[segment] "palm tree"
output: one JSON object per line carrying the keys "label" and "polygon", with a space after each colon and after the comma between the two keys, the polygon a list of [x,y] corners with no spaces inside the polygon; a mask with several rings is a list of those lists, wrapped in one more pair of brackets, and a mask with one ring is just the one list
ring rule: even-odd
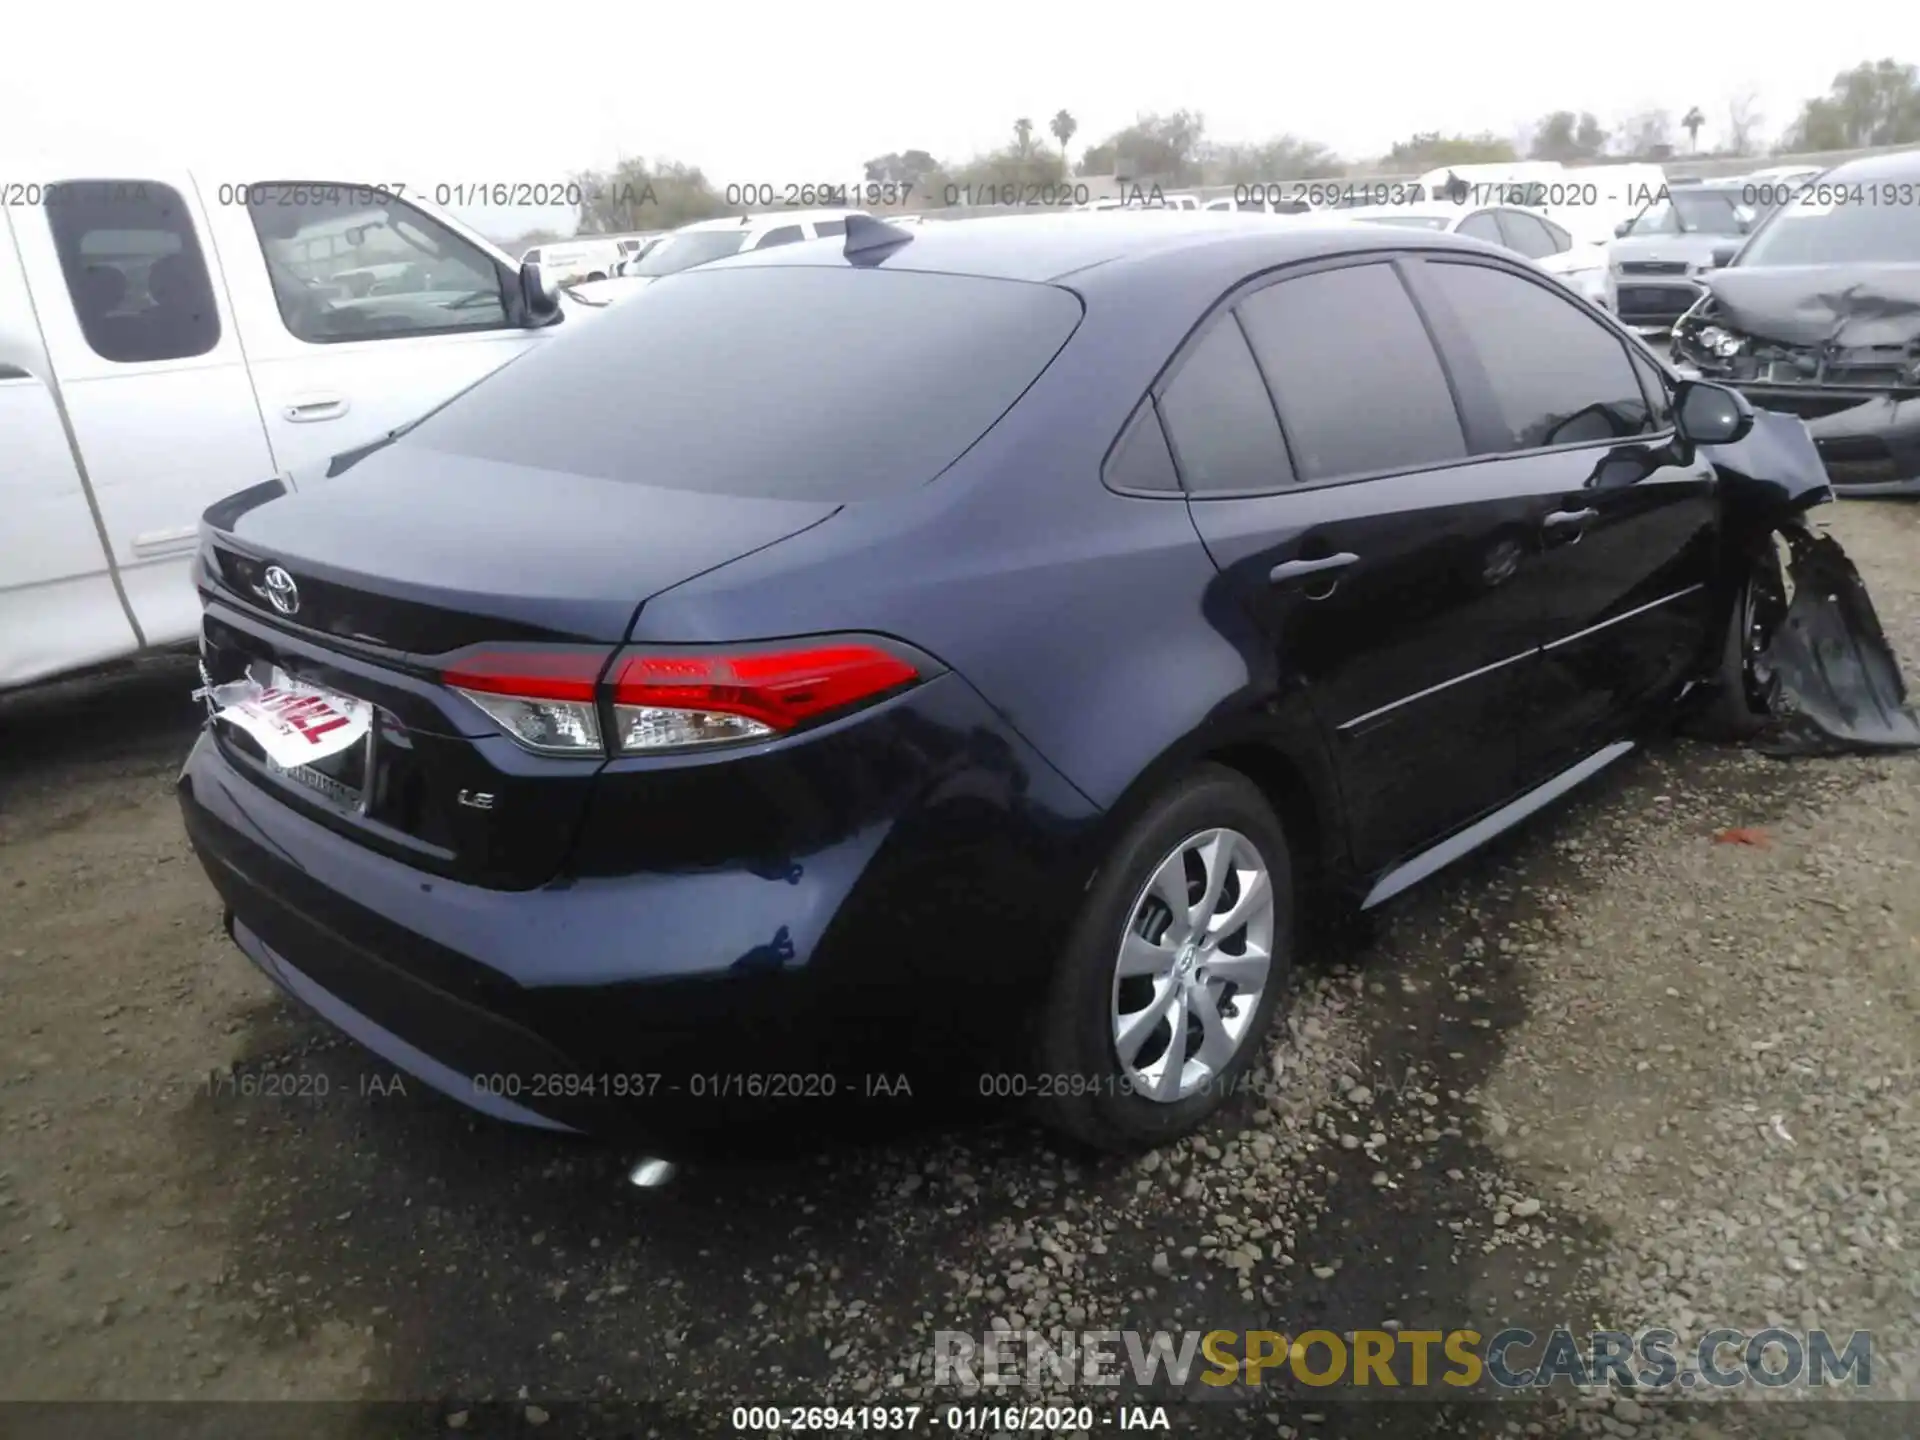
{"label": "palm tree", "polygon": [[1693,106],[1680,123],[1689,132],[1690,142],[1690,151],[1697,150],[1697,132],[1705,123],[1705,117],[1697,106]]}
{"label": "palm tree", "polygon": [[1051,120],[1049,128],[1051,133],[1061,145],[1063,162],[1066,158],[1068,145],[1072,137],[1077,131],[1077,120],[1066,110],[1061,108]]}
{"label": "palm tree", "polygon": [[1014,126],[1017,143],[1017,153],[1024,158],[1031,153],[1034,126],[1032,120],[1024,117],[1015,121]]}

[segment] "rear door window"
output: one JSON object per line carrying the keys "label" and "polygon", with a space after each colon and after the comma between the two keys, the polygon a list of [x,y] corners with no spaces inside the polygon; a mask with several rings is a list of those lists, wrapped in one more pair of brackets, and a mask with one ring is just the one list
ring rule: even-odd
{"label": "rear door window", "polygon": [[774,228],[763,235],[753,248],[762,249],[803,241],[806,237],[801,225],[791,225]]}
{"label": "rear door window", "polygon": [[220,342],[221,324],[208,268],[183,196],[169,185],[139,179],[87,179],[48,187],[43,200],[68,292],[87,345],[104,360],[128,364],[184,359],[206,354]]}
{"label": "rear door window", "polygon": [[1391,264],[1371,263],[1324,271],[1281,281],[1252,295],[1238,307],[1256,356],[1274,395],[1301,480],[1318,481],[1447,464],[1467,456],[1461,423],[1439,358],[1414,305]]}
{"label": "rear door window", "polygon": [[1291,483],[1293,478],[1273,403],[1239,324],[1231,314],[1221,317],[1184,358],[1160,397],[1160,410],[1182,481],[1192,495],[1265,493]]}
{"label": "rear door window", "polygon": [[840,236],[844,235],[846,231],[846,221],[837,219],[829,219],[815,222],[813,227],[816,237],[821,238]]}
{"label": "rear door window", "polygon": [[1018,400],[1072,335],[1083,312],[1076,296],[1050,285],[959,275],[825,267],[755,266],[692,270],[646,287],[560,342],[539,346],[435,412],[398,442],[528,467],[676,489],[742,496],[848,501],[897,492],[932,480],[962,454]]}

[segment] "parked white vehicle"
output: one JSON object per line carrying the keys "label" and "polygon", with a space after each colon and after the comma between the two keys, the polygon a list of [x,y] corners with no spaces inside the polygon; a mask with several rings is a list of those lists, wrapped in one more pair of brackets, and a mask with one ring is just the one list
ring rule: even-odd
{"label": "parked white vehicle", "polygon": [[373,184],[334,180],[252,183],[119,160],[100,165],[0,164],[0,540],[0,690],[195,637],[201,615],[190,571],[201,513],[213,501],[277,476],[293,486],[321,479],[329,458],[381,438],[572,323],[599,312],[566,300],[452,216]]}
{"label": "parked white vehicle", "polygon": [[1312,213],[1313,207],[1302,199],[1279,199],[1263,194],[1256,198],[1250,193],[1243,200],[1232,196],[1222,197],[1207,201],[1202,208],[1209,212],[1286,214],[1291,215]]}
{"label": "parked white vehicle", "polygon": [[748,251],[845,234],[847,216],[868,212],[843,208],[770,212],[694,222],[668,232],[620,273],[626,285],[610,285],[583,292],[595,299],[630,292],[634,280],[645,283],[709,261]]}
{"label": "parked white vehicle", "polygon": [[1337,212],[1342,220],[1457,233],[1486,241],[1522,255],[1594,303],[1605,305],[1607,254],[1605,246],[1577,241],[1569,232],[1542,213],[1516,206],[1456,204],[1448,201],[1431,201],[1418,204],[1359,208]]}
{"label": "parked white vehicle", "polygon": [[521,263],[540,266],[544,274],[559,284],[606,279],[615,273],[624,254],[615,236],[595,236],[551,243],[529,249],[521,258]]}

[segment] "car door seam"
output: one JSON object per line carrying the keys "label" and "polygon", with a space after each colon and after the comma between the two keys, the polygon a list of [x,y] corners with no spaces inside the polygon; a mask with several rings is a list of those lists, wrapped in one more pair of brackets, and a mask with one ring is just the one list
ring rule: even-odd
{"label": "car door seam", "polygon": [[45,383],[63,432],[89,512],[113,588],[139,648],[146,649],[148,643],[130,601],[64,395],[58,373],[54,365],[25,253],[19,245],[10,214],[5,207],[0,207],[0,224],[5,224],[7,242],[18,260],[29,311],[47,368]]}

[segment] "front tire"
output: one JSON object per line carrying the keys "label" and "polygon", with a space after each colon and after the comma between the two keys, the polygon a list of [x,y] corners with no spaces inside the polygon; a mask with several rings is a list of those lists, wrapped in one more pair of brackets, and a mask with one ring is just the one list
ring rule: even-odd
{"label": "front tire", "polygon": [[1192,1132],[1217,1110],[1256,1062],[1290,976],[1294,926],[1293,863],[1282,827],[1259,790],[1237,771],[1207,764],[1157,795],[1120,837],[1087,894],[1041,1015],[1033,1087],[1042,1120],[1056,1130],[1098,1149],[1123,1152],[1161,1146]]}

